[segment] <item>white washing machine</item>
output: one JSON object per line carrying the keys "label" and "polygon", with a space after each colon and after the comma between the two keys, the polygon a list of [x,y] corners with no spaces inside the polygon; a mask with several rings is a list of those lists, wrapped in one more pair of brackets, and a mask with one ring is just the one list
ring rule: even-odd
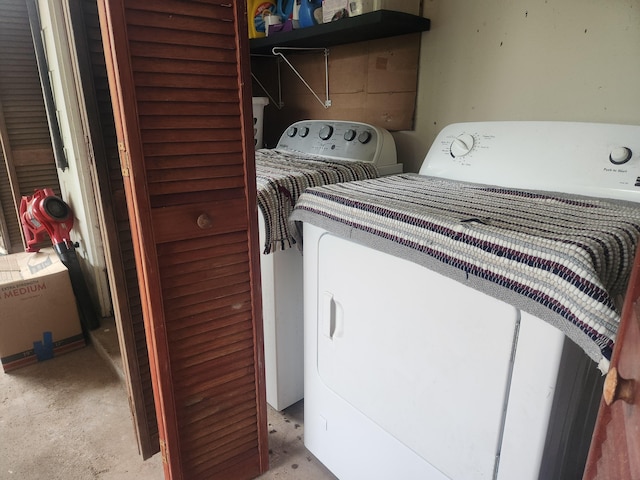
{"label": "white washing machine", "polygon": [[[602,370],[606,372],[619,314],[614,292],[596,300],[593,291],[601,284],[623,293],[624,277],[630,269],[640,226],[640,208],[633,203],[602,201],[595,197],[640,202],[640,127],[548,122],[488,122],[449,125],[438,135],[418,175],[410,174],[308,190],[299,200],[291,218],[304,222],[305,254],[305,446],[341,480],[372,480],[581,479],[601,394]],[[611,244],[580,229],[592,221],[612,224]],[[484,197],[497,204],[490,215],[481,202]],[[566,257],[557,257],[556,249],[567,249]],[[496,258],[497,266],[477,258]],[[567,235],[554,241],[557,231]],[[581,199],[563,193],[589,196]]]}
{"label": "white washing machine", "polygon": [[[267,403],[277,410],[281,410],[302,399],[304,391],[303,324],[303,293],[302,254],[299,248],[286,240],[282,242],[267,239],[268,232],[288,228],[286,217],[280,219],[280,228],[274,218],[279,215],[287,217],[296,199],[307,183],[322,184],[351,179],[340,173],[334,173],[341,164],[359,162],[375,165],[377,174],[386,175],[402,172],[402,164],[398,164],[394,139],[387,130],[360,122],[325,120],[306,120],[292,124],[282,135],[275,149],[256,151],[256,164],[259,195],[263,194],[264,204],[269,204],[272,211],[265,213],[269,206],[263,204],[259,210],[259,233],[263,252],[261,256],[261,269]],[[265,216],[272,219],[270,229],[266,228]],[[349,171],[354,178],[363,172]],[[282,195],[283,185],[287,185],[287,191]],[[310,179],[317,171],[320,176]]]}

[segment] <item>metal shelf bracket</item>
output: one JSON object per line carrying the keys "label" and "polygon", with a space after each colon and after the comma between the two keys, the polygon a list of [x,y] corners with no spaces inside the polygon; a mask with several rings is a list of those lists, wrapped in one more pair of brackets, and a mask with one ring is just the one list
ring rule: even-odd
{"label": "metal shelf bracket", "polygon": [[[286,47],[272,47],[272,53],[279,60],[283,60],[323,107],[327,110],[331,105],[329,94],[328,59],[329,49],[325,48],[308,48]],[[325,100],[323,101],[295,67],[284,55],[283,51],[323,51],[325,67]],[[278,63],[278,101],[275,101],[260,81],[256,77],[252,72],[252,77],[277,108],[280,109],[284,106],[282,99],[282,93],[280,67],[280,61]]]}

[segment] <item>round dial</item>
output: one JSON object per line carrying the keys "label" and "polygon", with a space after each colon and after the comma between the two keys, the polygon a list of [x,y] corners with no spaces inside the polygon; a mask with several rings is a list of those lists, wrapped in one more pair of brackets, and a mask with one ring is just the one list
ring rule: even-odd
{"label": "round dial", "polygon": [[301,127],[299,131],[299,136],[304,138],[305,137],[307,136],[309,132],[309,128],[307,127]]}
{"label": "round dial", "polygon": [[369,142],[371,140],[372,136],[371,132],[369,131],[364,131],[358,136],[358,140],[360,143],[365,144]]}
{"label": "round dial", "polygon": [[287,130],[287,134],[289,137],[293,137],[295,136],[297,132],[297,128],[293,126]]}
{"label": "round dial", "polygon": [[614,164],[619,165],[623,164],[629,161],[632,156],[632,152],[629,148],[625,147],[617,147],[612,150],[609,156],[609,160]]}
{"label": "round dial", "polygon": [[352,141],[356,136],[356,131],[352,129],[348,129],[345,133],[344,135],[344,139],[347,141]]}
{"label": "round dial", "polygon": [[333,132],[333,127],[329,125],[324,125],[321,129],[319,133],[319,137],[323,140],[327,140],[332,136]]}
{"label": "round dial", "polygon": [[466,134],[462,134],[455,138],[451,144],[450,149],[451,156],[455,158],[464,156],[468,154],[473,148],[475,142],[473,136],[465,133]]}

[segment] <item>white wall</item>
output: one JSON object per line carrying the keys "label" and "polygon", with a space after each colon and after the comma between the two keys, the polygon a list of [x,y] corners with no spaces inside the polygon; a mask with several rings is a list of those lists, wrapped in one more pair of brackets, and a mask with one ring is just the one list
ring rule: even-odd
{"label": "white wall", "polygon": [[432,21],[431,30],[422,34],[415,131],[394,133],[398,150],[407,171],[417,171],[437,132],[445,125],[456,122],[490,120],[555,120],[634,124],[640,125],[640,0],[424,0],[423,15]]}

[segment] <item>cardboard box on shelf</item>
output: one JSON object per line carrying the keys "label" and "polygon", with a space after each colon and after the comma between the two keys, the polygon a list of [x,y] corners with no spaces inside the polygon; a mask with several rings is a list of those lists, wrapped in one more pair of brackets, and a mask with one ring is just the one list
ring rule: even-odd
{"label": "cardboard box on shelf", "polygon": [[349,0],[323,0],[322,5],[323,19],[323,23],[327,23],[345,18],[349,17]]}
{"label": "cardboard box on shelf", "polygon": [[398,11],[415,15],[420,15],[420,0],[323,0],[323,23],[326,23],[344,18],[351,17],[379,10],[387,10]]}
{"label": "cardboard box on shelf", "polygon": [[86,343],[82,331],[76,301],[67,269],[52,248],[46,248],[37,253],[22,253],[0,256],[0,361],[5,372],[33,363],[49,359],[62,353],[83,347]]}

